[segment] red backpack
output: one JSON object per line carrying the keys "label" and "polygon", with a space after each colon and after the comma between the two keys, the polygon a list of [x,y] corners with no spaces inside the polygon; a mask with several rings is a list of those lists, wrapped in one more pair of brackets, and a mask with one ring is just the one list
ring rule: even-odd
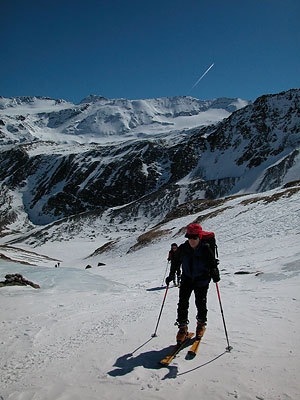
{"label": "red backpack", "polygon": [[202,237],[201,239],[209,244],[211,251],[214,257],[217,261],[218,263],[218,254],[216,241],[214,232],[204,231],[203,229],[202,233]]}

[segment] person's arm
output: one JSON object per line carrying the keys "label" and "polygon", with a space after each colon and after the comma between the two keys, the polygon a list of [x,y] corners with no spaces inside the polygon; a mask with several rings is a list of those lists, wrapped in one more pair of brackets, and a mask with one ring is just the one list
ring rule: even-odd
{"label": "person's arm", "polygon": [[220,281],[220,274],[218,266],[219,262],[219,260],[215,258],[215,257],[212,250],[211,249],[209,244],[208,243],[204,243],[206,250],[207,258],[210,271],[210,275],[214,283],[216,283]]}

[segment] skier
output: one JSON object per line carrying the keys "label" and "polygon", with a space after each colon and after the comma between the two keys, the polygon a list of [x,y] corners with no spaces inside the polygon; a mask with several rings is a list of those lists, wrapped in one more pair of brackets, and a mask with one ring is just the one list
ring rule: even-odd
{"label": "skier", "polygon": [[207,294],[210,281],[218,282],[220,278],[218,267],[218,263],[212,250],[207,242],[202,240],[202,226],[196,223],[191,223],[187,227],[185,236],[188,240],[181,244],[176,252],[171,268],[170,273],[166,280],[167,286],[174,278],[177,267],[182,266],[181,284],[179,291],[179,299],[177,311],[177,319],[176,324],[179,328],[176,338],[178,343],[182,342],[186,337],[188,333],[188,316],[189,302],[191,294],[194,290],[195,301],[197,312],[196,338],[201,337],[206,325],[207,317]]}
{"label": "skier", "polygon": [[[175,253],[178,249],[178,245],[175,243],[173,243],[172,242],[170,251],[169,251],[167,260],[170,262],[171,262],[171,266],[170,271],[175,271],[174,273],[174,277],[173,282],[175,286],[179,286],[180,285],[180,281],[181,271],[180,264],[174,267],[173,265],[175,257]],[[176,283],[176,278],[177,276],[177,281]],[[176,273],[176,277],[175,276]]]}

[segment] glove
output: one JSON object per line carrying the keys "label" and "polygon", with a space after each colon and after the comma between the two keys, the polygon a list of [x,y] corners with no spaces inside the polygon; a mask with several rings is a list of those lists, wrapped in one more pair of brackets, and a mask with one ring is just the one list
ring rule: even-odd
{"label": "glove", "polygon": [[217,269],[216,267],[212,269],[211,272],[211,276],[214,283],[216,283],[220,281],[220,274],[218,268]]}
{"label": "glove", "polygon": [[169,286],[169,283],[174,280],[174,276],[169,275],[166,279],[165,281],[167,286]]}

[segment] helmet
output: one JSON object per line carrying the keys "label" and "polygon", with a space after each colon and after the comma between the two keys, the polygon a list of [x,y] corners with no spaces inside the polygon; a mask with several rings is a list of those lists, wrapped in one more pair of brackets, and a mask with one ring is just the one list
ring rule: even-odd
{"label": "helmet", "polygon": [[188,237],[190,235],[197,235],[201,240],[202,234],[202,229],[201,225],[200,225],[196,223],[192,223],[187,226],[187,229],[185,237]]}

